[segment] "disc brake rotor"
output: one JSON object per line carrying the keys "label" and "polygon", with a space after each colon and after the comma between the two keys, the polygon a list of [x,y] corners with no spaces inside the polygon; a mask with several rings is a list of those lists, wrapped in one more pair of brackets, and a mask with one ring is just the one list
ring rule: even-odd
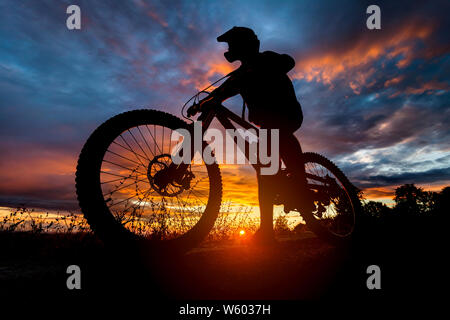
{"label": "disc brake rotor", "polygon": [[162,154],[153,158],[150,162],[147,171],[147,176],[151,186],[158,193],[163,196],[172,197],[176,196],[180,194],[185,190],[189,190],[191,181],[195,176],[190,170],[186,170],[181,177],[176,177],[172,170],[170,170],[170,165],[172,162],[170,154]]}

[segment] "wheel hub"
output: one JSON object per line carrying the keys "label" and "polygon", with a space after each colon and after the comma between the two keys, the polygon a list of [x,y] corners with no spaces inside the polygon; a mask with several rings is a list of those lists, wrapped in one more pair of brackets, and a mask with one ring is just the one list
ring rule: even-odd
{"label": "wheel hub", "polygon": [[164,196],[172,197],[176,196],[184,191],[189,189],[191,181],[195,176],[191,171],[187,170],[181,175],[177,174],[176,169],[172,164],[171,155],[169,154],[162,154],[153,158],[150,162],[147,171],[147,177],[152,188],[161,195]]}

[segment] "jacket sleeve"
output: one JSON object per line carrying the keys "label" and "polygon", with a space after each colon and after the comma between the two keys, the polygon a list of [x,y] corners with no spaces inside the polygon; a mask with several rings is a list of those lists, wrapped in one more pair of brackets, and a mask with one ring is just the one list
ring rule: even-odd
{"label": "jacket sleeve", "polygon": [[240,72],[236,72],[237,71],[236,69],[235,73],[228,78],[224,83],[217,88],[215,89],[211,92],[211,96],[221,102],[235,95],[239,94],[241,86]]}

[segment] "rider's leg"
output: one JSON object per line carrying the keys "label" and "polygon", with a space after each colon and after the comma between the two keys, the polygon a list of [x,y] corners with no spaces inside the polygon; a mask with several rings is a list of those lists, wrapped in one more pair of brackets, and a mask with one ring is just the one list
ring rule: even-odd
{"label": "rider's leg", "polygon": [[281,157],[287,168],[298,180],[304,183],[306,182],[305,171],[302,154],[302,149],[298,140],[293,133],[280,130],[280,153]]}
{"label": "rider's leg", "polygon": [[[255,233],[256,239],[255,240],[262,242],[269,242],[273,241],[274,237],[273,230],[273,205],[275,197],[276,192],[275,177],[274,175],[265,175],[261,174],[261,168],[266,166],[270,166],[270,164],[264,165],[259,163],[257,170],[256,168],[257,173],[258,191],[258,195],[260,211],[260,227],[256,235]],[[271,150],[270,146],[271,140],[270,133],[267,137],[267,151],[270,155]]]}
{"label": "rider's leg", "polygon": [[288,170],[292,175],[292,179],[295,184],[295,188],[289,188],[295,199],[300,197],[302,204],[311,207],[312,203],[310,196],[309,191],[307,187],[306,180],[305,169],[302,154],[302,149],[298,140],[293,133],[294,132],[280,130],[280,152],[282,159],[286,166]]}
{"label": "rider's leg", "polygon": [[273,202],[275,194],[273,188],[273,177],[266,175],[262,175],[258,172],[257,176],[258,184],[258,193],[260,212],[260,232],[263,237],[273,237]]}

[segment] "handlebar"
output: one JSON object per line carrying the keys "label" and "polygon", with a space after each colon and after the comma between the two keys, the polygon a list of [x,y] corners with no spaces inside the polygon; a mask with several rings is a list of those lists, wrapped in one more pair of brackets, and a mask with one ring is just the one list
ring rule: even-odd
{"label": "handlebar", "polygon": [[[205,88],[198,92],[187,101],[183,106],[182,111],[182,115],[184,109],[188,103],[194,99],[194,101],[198,100],[199,95],[202,93],[206,93],[208,95],[212,93],[207,90],[217,83],[230,76],[235,72],[233,71],[219,79],[215,81]],[[199,103],[194,103],[192,106],[188,108],[187,113],[187,119],[195,115],[201,111]]]}
{"label": "handlebar", "polygon": [[207,111],[217,105],[217,103],[212,103],[208,101],[205,103],[195,103],[190,106],[187,110],[187,116],[190,117],[195,116],[197,113]]}

